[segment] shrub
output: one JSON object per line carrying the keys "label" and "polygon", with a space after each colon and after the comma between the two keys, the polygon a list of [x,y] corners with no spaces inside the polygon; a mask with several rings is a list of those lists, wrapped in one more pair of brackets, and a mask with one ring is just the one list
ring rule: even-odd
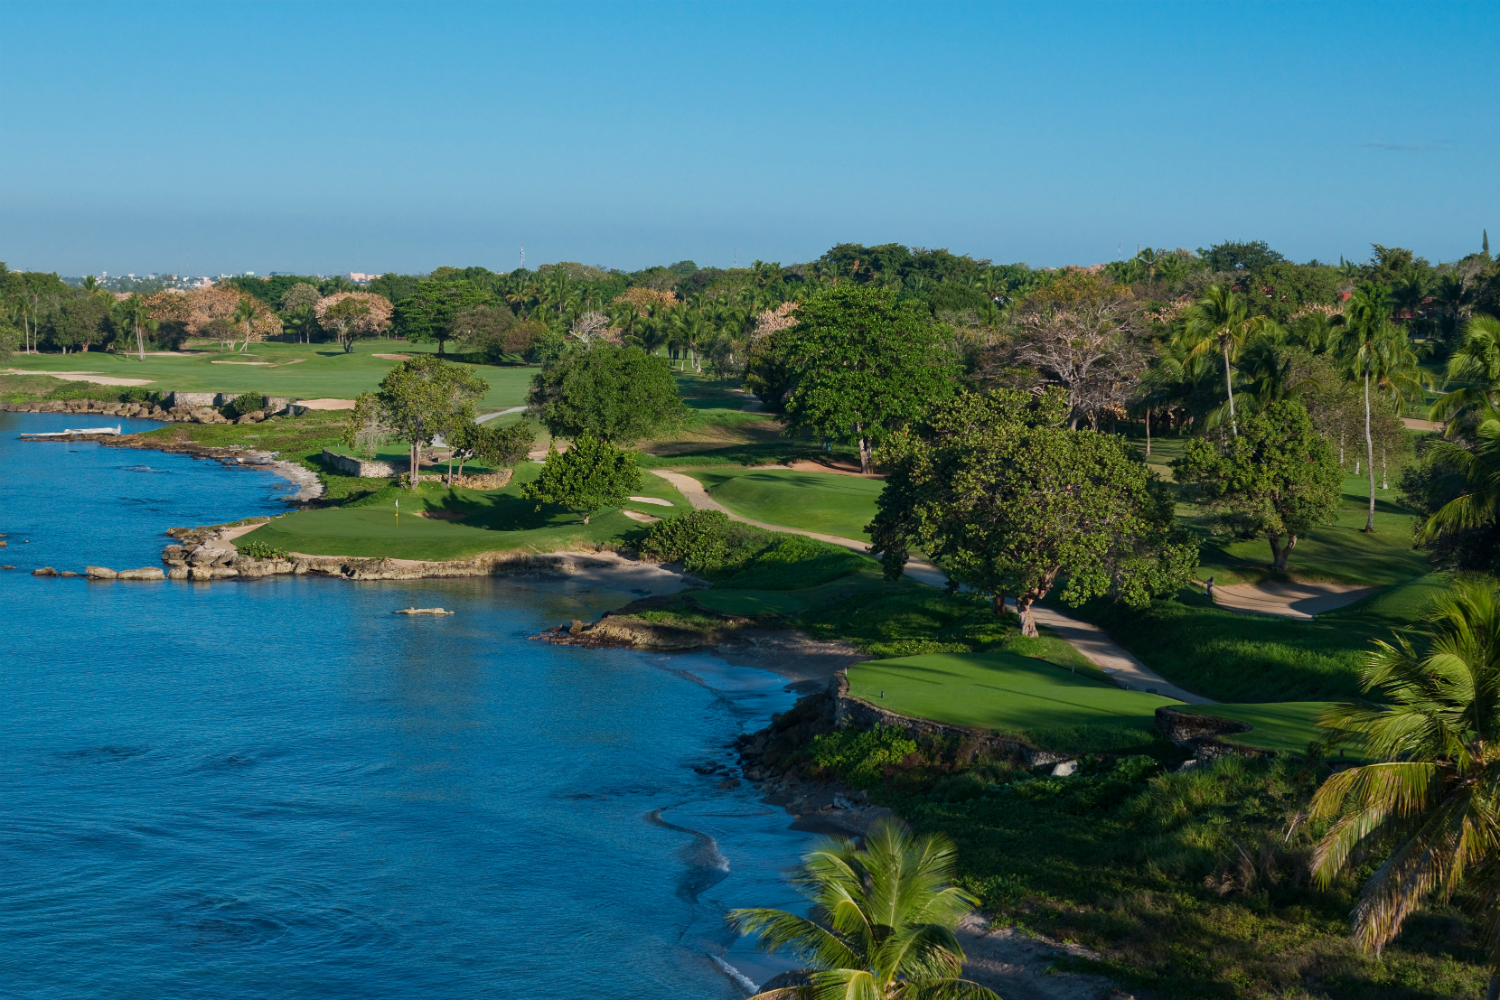
{"label": "shrub", "polygon": [[640,553],[648,558],[662,562],[682,562],[690,573],[703,573],[721,565],[726,552],[726,538],[730,524],[727,515],[721,511],[709,510],[695,510],[653,524],[640,548]]}
{"label": "shrub", "polygon": [[809,751],[812,762],[818,768],[830,771],[854,788],[869,789],[879,784],[888,773],[918,751],[918,744],[896,726],[877,726],[866,731],[848,727],[815,737]]}
{"label": "shrub", "polygon": [[136,386],[125,389],[119,393],[119,402],[126,403],[138,404],[150,402],[152,394],[146,389],[140,386]]}
{"label": "shrub", "polygon": [[285,559],[287,555],[285,550],[275,548],[263,541],[253,540],[236,544],[240,556],[255,560],[274,560]]}
{"label": "shrub", "polygon": [[257,392],[249,392],[238,395],[226,408],[227,413],[235,418],[250,413],[265,410],[268,405],[267,397]]}

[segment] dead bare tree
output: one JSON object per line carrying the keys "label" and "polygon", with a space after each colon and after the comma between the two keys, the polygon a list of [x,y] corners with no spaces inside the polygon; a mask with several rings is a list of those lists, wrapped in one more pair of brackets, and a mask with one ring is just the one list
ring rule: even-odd
{"label": "dead bare tree", "polygon": [[1017,337],[1010,357],[1014,363],[1033,367],[1069,392],[1070,426],[1075,429],[1083,418],[1096,430],[1101,413],[1119,411],[1124,407],[1148,360],[1136,339],[1138,310],[1129,295],[1098,287],[1095,294],[1076,295],[1066,302],[1044,301],[1022,310],[1015,320]]}

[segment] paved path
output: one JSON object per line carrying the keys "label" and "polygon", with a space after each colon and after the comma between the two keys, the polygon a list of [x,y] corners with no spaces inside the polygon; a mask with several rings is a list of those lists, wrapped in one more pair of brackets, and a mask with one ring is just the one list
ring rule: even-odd
{"label": "paved path", "polygon": [[[1146,691],[1193,704],[1210,704],[1211,700],[1187,691],[1169,682],[1146,666],[1096,626],[1070,617],[1054,609],[1034,605],[1032,611],[1036,622],[1056,633],[1127,690]],[[1014,608],[1012,599],[1007,605]]]}
{"label": "paved path", "polygon": [[[1163,696],[1191,703],[1210,703],[1209,699],[1193,694],[1172,684],[1148,668],[1096,626],[1071,618],[1056,610],[1034,606],[1033,613],[1037,622],[1055,632],[1128,690],[1152,691]],[[684,495],[695,509],[709,509],[723,511],[733,520],[770,530],[800,534],[866,554],[869,546],[861,541],[755,521],[736,514],[715,501],[695,478],[681,473],[658,470],[650,470],[666,479]],[[906,575],[919,582],[938,587],[947,586],[946,575],[929,561],[913,559],[906,564]],[[1007,606],[1014,607],[1013,599]]]}
{"label": "paved path", "polygon": [[[867,542],[779,525],[760,522],[741,516],[726,508],[711,497],[698,480],[686,474],[654,469],[648,470],[665,479],[681,492],[695,509],[707,509],[722,511],[732,520],[769,530],[797,534],[846,548],[862,554],[870,554]],[[928,561],[913,559],[907,563],[905,574],[920,582],[939,587],[946,586],[947,579],[940,569]]]}
{"label": "paved path", "polygon": [[527,407],[522,405],[486,414],[475,418],[475,423],[482,423],[496,418],[500,416],[525,411]]}
{"label": "paved path", "polygon": [[1218,606],[1239,612],[1312,620],[1318,614],[1351,604],[1385,588],[1336,583],[1303,583],[1286,581],[1257,584],[1218,585],[1214,587],[1214,602]]}

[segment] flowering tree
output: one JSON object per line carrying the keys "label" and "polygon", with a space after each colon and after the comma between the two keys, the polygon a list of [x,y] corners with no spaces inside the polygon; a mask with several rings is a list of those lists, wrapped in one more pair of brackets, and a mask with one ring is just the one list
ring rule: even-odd
{"label": "flowering tree", "polygon": [[354,338],[372,336],[389,328],[393,311],[392,305],[383,295],[361,292],[340,292],[320,299],[315,307],[316,316],[324,329],[334,334],[346,353],[352,352]]}
{"label": "flowering tree", "polygon": [[[234,289],[211,287],[192,291],[185,296],[187,333],[192,336],[211,335],[210,325],[221,331],[238,331],[246,336],[247,342],[281,334],[283,330],[282,320],[267,305]],[[243,309],[251,314],[248,320],[235,318],[236,311]],[[166,305],[164,300],[162,308],[172,310],[174,314],[181,311],[182,307]],[[230,321],[230,325],[213,323],[216,319]],[[248,302],[247,306],[241,307],[242,300]]]}

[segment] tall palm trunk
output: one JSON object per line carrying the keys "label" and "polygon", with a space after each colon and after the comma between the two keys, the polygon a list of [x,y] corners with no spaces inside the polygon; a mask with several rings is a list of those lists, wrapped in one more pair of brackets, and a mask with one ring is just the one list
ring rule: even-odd
{"label": "tall palm trunk", "polygon": [[137,337],[139,360],[144,363],[144,346],[142,329],[140,323],[135,323],[135,332]]}
{"label": "tall palm trunk", "polygon": [[1146,457],[1150,457],[1151,453],[1151,431],[1150,427],[1151,417],[1151,412],[1149,408],[1145,412],[1145,453]]}
{"label": "tall palm trunk", "polygon": [[1371,432],[1371,416],[1369,396],[1370,364],[1367,359],[1364,384],[1365,434],[1367,448],[1367,459],[1369,482],[1369,501],[1367,521],[1364,531],[1370,533],[1374,533],[1375,499],[1375,475],[1373,457],[1373,444]]}
{"label": "tall palm trunk", "polygon": [[1237,429],[1235,417],[1229,351],[1229,341],[1227,337],[1223,340],[1223,348],[1226,384],[1230,422],[1232,434],[1237,437]]}

